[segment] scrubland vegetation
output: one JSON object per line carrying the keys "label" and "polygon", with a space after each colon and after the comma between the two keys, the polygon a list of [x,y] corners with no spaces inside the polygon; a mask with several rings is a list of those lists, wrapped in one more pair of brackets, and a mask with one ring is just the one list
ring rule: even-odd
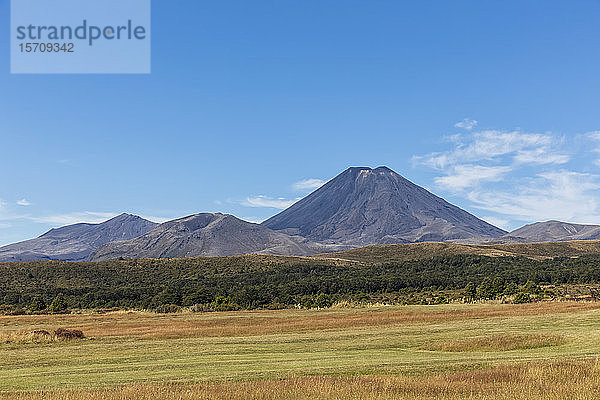
{"label": "scrubland vegetation", "polygon": [[[268,256],[248,256],[212,258],[126,260],[88,263],[38,262],[0,264],[0,313],[12,314],[35,313],[59,313],[71,309],[138,309],[173,312],[186,308],[193,311],[222,311],[248,309],[325,308],[337,304],[437,304],[499,299],[506,302],[523,303],[539,299],[567,298],[563,285],[588,285],[593,289],[600,281],[600,255],[585,255],[577,258],[563,257],[537,259],[519,256],[452,255],[382,263],[371,261],[372,254],[366,254],[365,261],[334,258],[303,258]],[[586,290],[581,295],[594,298],[594,290]]]}

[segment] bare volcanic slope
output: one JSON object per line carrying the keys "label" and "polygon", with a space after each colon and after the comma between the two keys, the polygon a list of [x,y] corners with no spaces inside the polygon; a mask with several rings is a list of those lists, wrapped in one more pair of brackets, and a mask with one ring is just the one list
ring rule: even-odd
{"label": "bare volcanic slope", "polygon": [[5,246],[0,248],[0,262],[50,260],[73,261],[82,261],[87,259],[92,252],[107,243],[114,241],[131,239],[146,233],[158,225],[158,224],[130,214],[122,214],[100,224],[81,223],[53,229],[37,238]]}
{"label": "bare volcanic slope", "polygon": [[589,225],[575,224],[557,221],[545,221],[526,225],[501,237],[501,241],[510,242],[552,242],[561,241],[584,240],[593,240],[600,239],[600,225]]}
{"label": "bare volcanic slope", "polygon": [[311,241],[332,244],[358,246],[373,244],[387,244],[464,239],[497,238],[506,232],[443,200],[386,167],[371,168],[365,167],[351,167],[308,196],[263,223],[265,227],[305,237]]}
{"label": "bare volcanic slope", "polygon": [[91,260],[104,260],[120,258],[166,258],[216,256],[225,256],[252,253],[291,255],[307,255],[316,253],[324,248],[311,248],[311,244],[304,239],[273,231],[261,225],[244,221],[230,215],[218,213],[202,213],[163,223],[151,231],[135,239],[110,243],[102,247],[91,256]]}

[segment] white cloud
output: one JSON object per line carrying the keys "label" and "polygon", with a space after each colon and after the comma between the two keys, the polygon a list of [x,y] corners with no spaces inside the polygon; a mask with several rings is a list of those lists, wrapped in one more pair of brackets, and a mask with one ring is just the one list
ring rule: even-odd
{"label": "white cloud", "polygon": [[245,220],[243,221],[259,224],[261,223],[266,219],[253,216],[246,216],[244,217],[240,217],[240,219]]}
{"label": "white cloud", "polygon": [[537,149],[526,150],[522,150],[518,151],[514,158],[515,162],[522,164],[564,164],[571,160],[569,156],[562,154],[554,154],[548,153],[546,149],[542,148],[535,148]]}
{"label": "white cloud", "polygon": [[178,217],[176,217],[172,218],[168,217],[146,216],[148,215],[140,215],[138,216],[142,218],[148,220],[152,222],[159,223],[163,223],[174,219]]}
{"label": "white cloud", "polygon": [[[594,132],[589,132],[584,135],[590,139],[595,142],[600,142],[600,131],[592,131]],[[595,143],[591,150],[592,151],[598,154],[600,154],[600,145],[597,143]],[[600,159],[597,159],[593,162],[598,166],[600,166]]]}
{"label": "white cloud", "polygon": [[493,216],[482,216],[481,219],[497,227],[498,227],[507,231],[511,230],[510,222],[508,219],[495,217]]}
{"label": "white cloud", "polygon": [[494,182],[501,180],[504,175],[512,170],[512,168],[507,166],[496,166],[466,165],[459,165],[451,168],[447,176],[437,177],[434,180],[437,186],[443,187],[453,191],[458,191],[475,186],[483,182],[489,181]]}
{"label": "white cloud", "polygon": [[588,132],[584,135],[594,140],[599,140],[600,142],[600,130],[598,131],[597,131]]}
{"label": "white cloud", "polygon": [[516,164],[563,164],[569,161],[570,157],[557,149],[562,139],[549,134],[525,133],[518,131],[509,132],[496,130],[487,130],[479,132],[471,133],[464,135],[455,135],[448,138],[453,145],[453,149],[443,152],[431,153],[427,155],[414,157],[415,162],[435,169],[442,170],[454,165],[466,163],[481,162],[496,162],[501,161],[505,164],[509,163]]}
{"label": "white cloud", "polygon": [[314,190],[322,186],[322,185],[326,182],[320,179],[310,178],[311,179],[306,179],[295,183],[292,185],[293,189],[297,191],[308,190]]}
{"label": "white cloud", "polygon": [[26,218],[29,216],[26,214],[17,214],[15,213],[9,209],[9,204],[6,202],[0,199],[0,221],[7,221],[16,220],[24,218]]}
{"label": "white cloud", "polygon": [[6,229],[11,227],[13,226],[9,223],[1,222],[0,225],[0,229]]}
{"label": "white cloud", "polygon": [[556,220],[578,223],[596,224],[600,223],[600,205],[596,191],[600,188],[600,176],[564,170],[538,174],[534,178],[522,179],[521,185],[491,190],[480,190],[471,192],[468,196],[476,208],[496,212],[517,220],[533,222],[537,221]]}
{"label": "white cloud", "polygon": [[[104,222],[119,215],[121,213],[103,212],[98,212],[86,211],[84,212],[76,212],[36,217],[28,217],[29,220],[39,223],[61,226],[79,223],[89,223],[96,224]],[[175,218],[143,215],[139,215],[140,217],[153,222],[163,223],[171,220]]]}
{"label": "white cloud", "polygon": [[118,215],[117,213],[94,212],[88,211],[83,212],[77,212],[37,217],[30,217],[29,219],[35,222],[61,226],[79,223],[100,223],[105,221]]}
{"label": "white cloud", "polygon": [[468,130],[472,130],[474,128],[478,125],[478,121],[467,118],[466,118],[461,121],[455,124],[454,127]]}
{"label": "white cloud", "polygon": [[[600,131],[589,132],[570,139],[549,132],[539,133],[525,133],[520,131],[485,130],[446,137],[448,150],[414,157],[415,164],[428,167],[439,173],[433,180],[437,188],[465,196],[471,207],[490,212],[492,216],[483,218],[496,226],[507,229],[523,222],[533,222],[553,219],[577,223],[600,224],[600,175],[586,172],[594,162],[600,166],[600,156],[590,156],[590,151],[600,155]],[[574,146],[582,137],[589,141],[583,151]],[[578,161],[572,165],[582,166],[580,171],[569,166],[572,159]]]}
{"label": "white cloud", "polygon": [[17,205],[24,206],[30,206],[32,203],[25,199],[21,199],[16,202]]}
{"label": "white cloud", "polygon": [[[248,196],[244,201],[227,200],[230,201],[235,202],[247,207],[285,209],[292,205],[303,197],[298,197],[291,199],[284,197],[271,197],[264,195],[259,195],[257,196]],[[296,182],[291,187],[296,191],[312,191],[322,186],[326,182],[322,180],[314,178],[310,178]]]}
{"label": "white cloud", "polygon": [[292,199],[292,200],[281,197],[277,198],[273,198],[262,195],[257,196],[247,197],[245,201],[241,204],[250,207],[263,207],[270,208],[283,209],[287,208],[299,200],[301,198]]}

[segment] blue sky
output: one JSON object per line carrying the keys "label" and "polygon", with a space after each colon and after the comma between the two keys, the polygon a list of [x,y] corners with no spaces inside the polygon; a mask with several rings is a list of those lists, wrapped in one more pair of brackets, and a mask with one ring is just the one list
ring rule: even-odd
{"label": "blue sky", "polygon": [[11,75],[9,53],[9,0],[0,0],[0,91],[0,245],[34,237],[55,226],[81,221],[97,222],[124,211],[163,220],[199,212],[227,212],[252,221],[261,221],[349,166],[387,166],[459,206],[507,229],[538,220],[556,219],[600,224],[600,1],[311,1],[152,1],[152,75]]}

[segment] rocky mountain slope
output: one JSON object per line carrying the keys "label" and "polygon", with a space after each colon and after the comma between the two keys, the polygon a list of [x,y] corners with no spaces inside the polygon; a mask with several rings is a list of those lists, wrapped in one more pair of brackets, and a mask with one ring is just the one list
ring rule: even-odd
{"label": "rocky mountain slope", "polygon": [[501,237],[500,240],[506,242],[551,242],[560,241],[583,240],[591,240],[600,239],[600,225],[589,225],[575,224],[557,221],[545,221],[526,225]]}
{"label": "rocky mountain slope", "polygon": [[368,167],[354,167],[348,169],[303,199],[263,223],[267,228],[305,237],[311,241],[332,244],[359,246],[374,244],[385,244],[481,238],[497,238],[506,232],[445,201],[441,198],[418,186],[386,167],[372,169]]}
{"label": "rocky mountain slope", "polygon": [[279,254],[286,255],[309,255],[325,249],[308,242],[302,238],[290,236],[280,232],[276,232],[261,225],[243,221],[231,215],[216,213],[202,213],[163,223],[151,231],[135,239],[110,243],[97,250],[89,259],[100,260],[123,258],[163,258],[213,256],[225,256],[249,253]]}
{"label": "rocky mountain slope", "polygon": [[146,233],[158,225],[155,223],[134,215],[122,214],[100,224],[81,223],[53,229],[37,238],[5,246],[0,247],[0,262],[48,260],[79,261],[87,259],[92,252],[107,243],[117,240],[124,240],[131,239]]}

